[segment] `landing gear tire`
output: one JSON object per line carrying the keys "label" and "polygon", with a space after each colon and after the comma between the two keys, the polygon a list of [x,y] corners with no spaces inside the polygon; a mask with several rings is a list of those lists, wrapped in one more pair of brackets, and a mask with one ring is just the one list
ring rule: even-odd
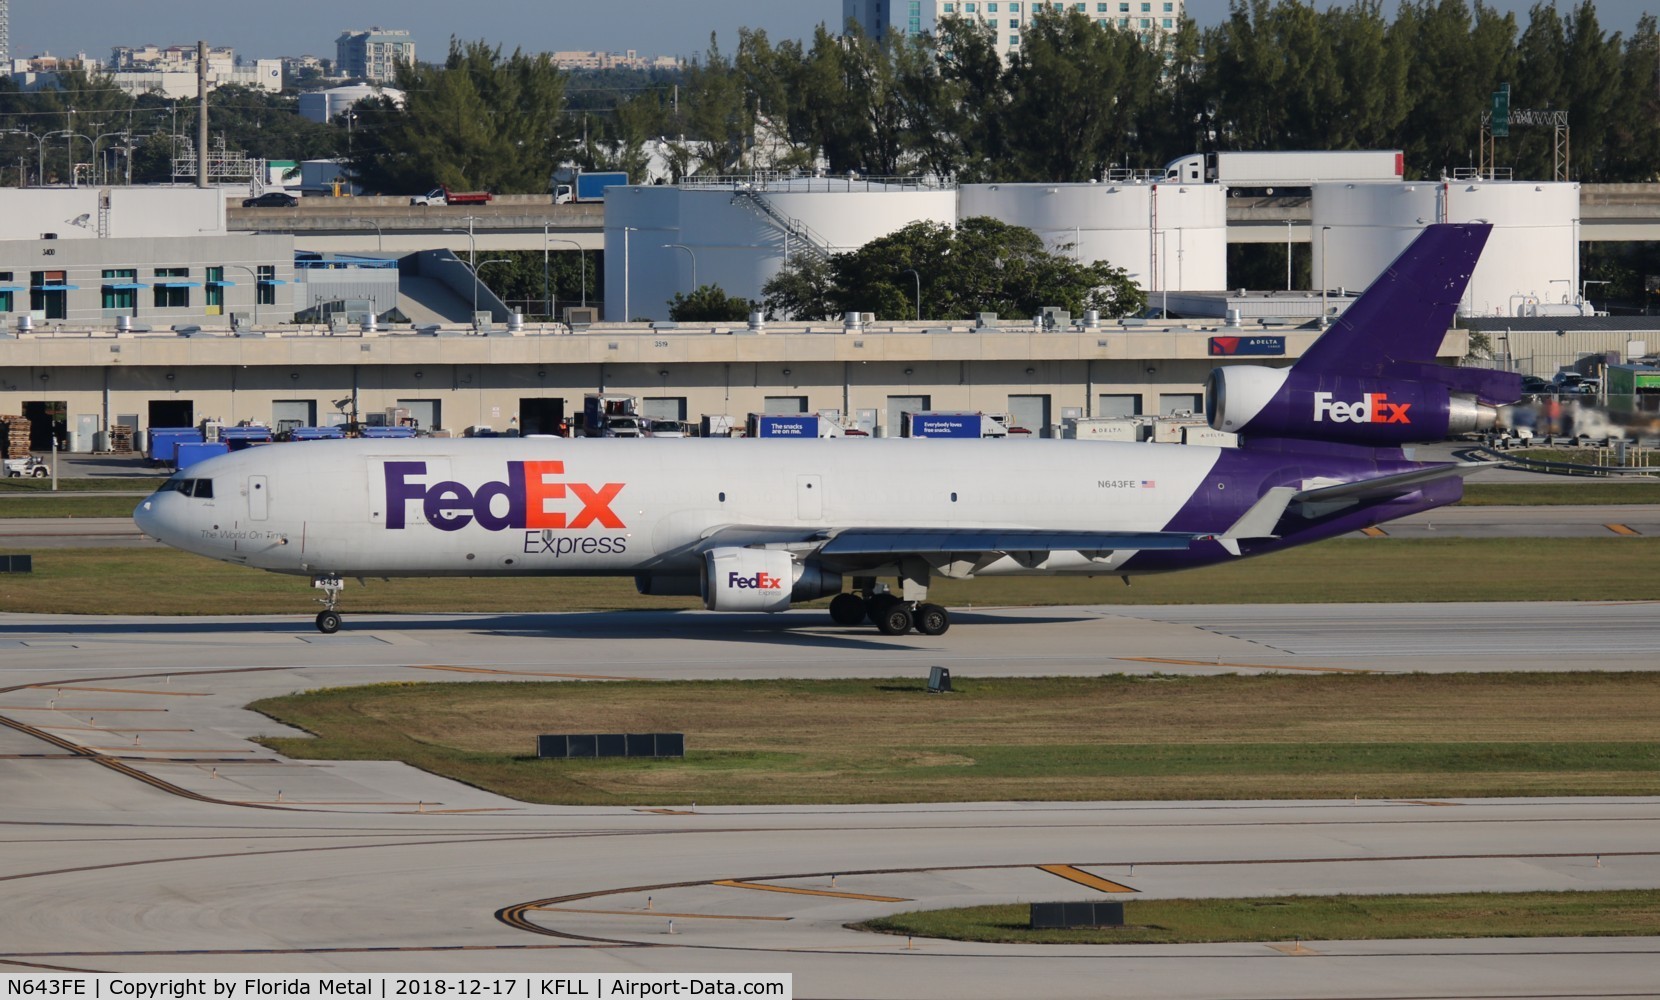
{"label": "landing gear tire", "polygon": [[884,612],[890,607],[899,603],[899,599],[890,593],[881,593],[869,598],[866,602],[866,618],[873,625],[879,624]]}
{"label": "landing gear tire", "polygon": [[914,614],[914,622],[916,630],[923,635],[936,636],[944,633],[950,628],[950,619],[947,610],[940,605],[924,603],[918,606]]}
{"label": "landing gear tire", "polygon": [[902,635],[910,631],[915,623],[911,606],[895,599],[880,612],[876,622],[876,627],[881,634],[893,636]]}
{"label": "landing gear tire", "polygon": [[865,621],[868,613],[867,602],[856,594],[842,593],[833,598],[829,607],[830,616],[836,624],[846,626],[858,625]]}
{"label": "landing gear tire", "polygon": [[322,634],[334,634],[341,628],[341,616],[334,611],[326,610],[319,613],[316,618],[316,627]]}

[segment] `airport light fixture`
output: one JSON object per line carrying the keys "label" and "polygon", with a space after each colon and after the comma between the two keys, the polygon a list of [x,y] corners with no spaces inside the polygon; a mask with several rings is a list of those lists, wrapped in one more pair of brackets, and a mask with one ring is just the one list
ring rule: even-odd
{"label": "airport light fixture", "polygon": [[920,281],[920,276],[918,271],[913,268],[907,268],[899,273],[912,275],[915,280],[915,316],[916,322],[920,323],[921,318]]}
{"label": "airport light fixture", "polygon": [[576,240],[564,238],[549,238],[546,225],[544,224],[544,297],[547,298],[547,272],[548,266],[547,249],[549,241],[569,244],[576,248],[579,254],[580,272],[580,303],[582,307],[586,308],[586,259],[585,248]]}
{"label": "airport light fixture", "polygon": [[476,267],[472,268],[473,274],[473,312],[476,317],[478,302],[478,288],[481,283],[479,274],[483,266],[493,263],[511,263],[511,258],[494,258],[479,263]]}
{"label": "airport light fixture", "polygon": [[695,252],[688,246],[679,243],[663,244],[662,248],[678,249],[687,252],[690,258],[691,264],[691,288],[694,293],[698,287],[696,271],[696,261]]}

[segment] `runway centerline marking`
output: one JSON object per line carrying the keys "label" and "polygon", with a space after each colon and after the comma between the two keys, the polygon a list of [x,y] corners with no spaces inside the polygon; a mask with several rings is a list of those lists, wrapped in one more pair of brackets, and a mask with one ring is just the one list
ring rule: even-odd
{"label": "runway centerline marking", "polygon": [[1071,865],[1059,864],[1045,864],[1036,867],[1040,870],[1078,884],[1106,893],[1134,893],[1138,891],[1132,888],[1092,874]]}
{"label": "runway centerline marking", "polygon": [[852,893],[829,890],[819,890],[734,880],[717,880],[708,884],[720,886],[764,891],[883,902],[907,902],[912,900],[907,897],[891,897],[869,894]]}
{"label": "runway centerline marking", "polygon": [[1115,657],[1121,661],[1191,666],[1222,667],[1234,669],[1277,670],[1328,673],[1371,674],[1377,671],[1361,668],[1298,666],[1231,663],[1219,661],[1179,659],[1158,657]]}

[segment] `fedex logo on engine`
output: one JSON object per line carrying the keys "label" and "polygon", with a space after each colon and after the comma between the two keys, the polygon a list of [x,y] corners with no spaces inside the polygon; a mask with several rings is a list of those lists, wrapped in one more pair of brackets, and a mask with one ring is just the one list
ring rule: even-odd
{"label": "fedex logo on engine", "polygon": [[1411,424],[1411,420],[1407,413],[1413,403],[1390,403],[1386,393],[1365,393],[1359,402],[1335,401],[1331,392],[1315,392],[1313,419],[1342,423]]}
{"label": "fedex logo on engine", "polygon": [[751,576],[740,574],[736,572],[729,572],[727,586],[734,589],[778,590],[784,587],[783,579],[764,572],[758,572]]}
{"label": "fedex logo on engine", "polygon": [[475,522],[489,532],[510,529],[555,529],[578,530],[596,526],[621,530],[626,525],[611,507],[625,484],[611,482],[600,486],[563,480],[563,461],[507,462],[506,481],[490,481],[473,488],[454,480],[425,484],[426,461],[386,461],[384,467],[387,529],[405,529],[409,503],[419,503],[421,515],[436,529],[455,532]]}

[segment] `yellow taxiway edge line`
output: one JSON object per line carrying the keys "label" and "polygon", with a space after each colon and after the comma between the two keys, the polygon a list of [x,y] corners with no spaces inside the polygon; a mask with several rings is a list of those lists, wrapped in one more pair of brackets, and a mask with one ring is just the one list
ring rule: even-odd
{"label": "yellow taxiway edge line", "polygon": [[1132,888],[1100,877],[1070,865],[1050,864],[1036,866],[1040,870],[1105,893],[1133,893],[1139,891]]}
{"label": "yellow taxiway edge line", "polygon": [[718,880],[709,884],[720,886],[786,893],[883,902],[905,902],[911,899],[904,897],[889,897],[877,895],[853,893],[772,885],[734,880]]}

